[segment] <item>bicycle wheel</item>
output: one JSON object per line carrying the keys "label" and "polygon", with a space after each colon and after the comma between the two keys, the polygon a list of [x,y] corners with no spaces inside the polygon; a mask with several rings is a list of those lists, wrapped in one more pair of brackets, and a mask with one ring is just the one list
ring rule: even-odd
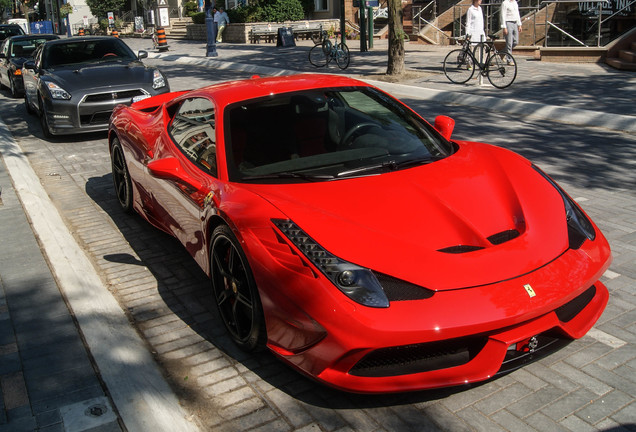
{"label": "bicycle wheel", "polygon": [[450,51],[444,60],[443,66],[445,75],[451,82],[459,84],[465,83],[471,79],[474,73],[474,68],[470,57],[462,48]]}
{"label": "bicycle wheel", "polygon": [[326,59],[326,64],[327,64],[333,59],[333,55],[332,51],[333,49],[333,45],[332,43],[329,39],[325,39],[322,44],[322,50]]}
{"label": "bicycle wheel", "polygon": [[327,60],[328,56],[324,53],[322,45],[316,45],[310,49],[308,57],[311,64],[316,67],[323,67],[327,64]]}
{"label": "bicycle wheel", "polygon": [[501,89],[508,87],[514,82],[517,74],[517,67],[516,62],[513,56],[509,54],[499,53],[493,53],[487,60],[486,70],[488,79],[491,83],[494,86]]}
{"label": "bicycle wheel", "polygon": [[335,57],[336,63],[339,68],[343,70],[347,68],[349,64],[350,60],[350,54],[348,46],[344,43],[340,42],[342,43],[337,44],[336,47]]}

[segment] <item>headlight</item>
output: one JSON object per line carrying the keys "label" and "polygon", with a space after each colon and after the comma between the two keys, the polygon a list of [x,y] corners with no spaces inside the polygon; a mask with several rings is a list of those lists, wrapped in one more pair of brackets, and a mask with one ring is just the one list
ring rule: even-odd
{"label": "headlight", "polygon": [[155,69],[153,72],[153,86],[152,84],[153,89],[158,89],[166,86],[166,82],[164,77],[161,73],[160,71]]}
{"label": "headlight", "polygon": [[338,289],[351,299],[360,304],[371,307],[382,308],[388,308],[390,303],[383,289],[375,276],[370,270],[345,261],[335,256],[327,251],[310,237],[293,222],[289,220],[273,219],[272,221],[281,231]]}
{"label": "headlight", "polygon": [[534,169],[544,177],[560,194],[564,202],[566,218],[568,229],[570,248],[577,249],[581,246],[586,239],[594,240],[596,235],[593,225],[575,201],[571,199],[559,185],[540,169],[534,165],[532,165]]}
{"label": "headlight", "polygon": [[46,83],[48,89],[53,99],[62,99],[67,100],[71,99],[71,95],[66,91],[64,89],[60,87],[56,84],[51,82],[47,82],[49,83]]}

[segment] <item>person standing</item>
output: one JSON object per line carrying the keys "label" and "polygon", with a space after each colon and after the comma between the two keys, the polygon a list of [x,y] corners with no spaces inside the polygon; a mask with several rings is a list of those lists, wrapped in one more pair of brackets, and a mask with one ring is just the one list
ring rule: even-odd
{"label": "person standing", "polygon": [[484,24],[483,15],[480,5],[483,0],[473,0],[471,5],[468,10],[466,16],[466,32],[467,36],[470,36],[470,39],[473,44],[481,42],[485,40]]}
{"label": "person standing", "polygon": [[505,54],[512,54],[513,49],[519,42],[519,36],[522,30],[522,25],[518,5],[516,0],[502,0],[500,11],[501,15],[500,19],[504,37],[506,41]]}
{"label": "person standing", "polygon": [[217,22],[218,28],[216,42],[219,43],[222,41],[222,34],[226,26],[230,22],[229,17],[222,6],[219,9]]}

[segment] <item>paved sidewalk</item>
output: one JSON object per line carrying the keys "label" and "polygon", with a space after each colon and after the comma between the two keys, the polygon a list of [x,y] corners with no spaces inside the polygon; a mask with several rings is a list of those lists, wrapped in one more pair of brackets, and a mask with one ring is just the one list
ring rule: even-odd
{"label": "paved sidewalk", "polygon": [[14,432],[38,430],[45,431],[82,430],[119,431],[118,416],[113,410],[94,367],[92,359],[86,350],[74,319],[42,253],[9,177],[4,160],[0,159],[0,280],[0,431]]}

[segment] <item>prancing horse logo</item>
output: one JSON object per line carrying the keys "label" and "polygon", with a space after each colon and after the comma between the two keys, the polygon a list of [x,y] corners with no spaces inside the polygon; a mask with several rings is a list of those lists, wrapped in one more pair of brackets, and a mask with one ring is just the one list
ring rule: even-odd
{"label": "prancing horse logo", "polygon": [[524,287],[530,298],[531,298],[537,295],[533,289],[530,284],[525,284]]}

